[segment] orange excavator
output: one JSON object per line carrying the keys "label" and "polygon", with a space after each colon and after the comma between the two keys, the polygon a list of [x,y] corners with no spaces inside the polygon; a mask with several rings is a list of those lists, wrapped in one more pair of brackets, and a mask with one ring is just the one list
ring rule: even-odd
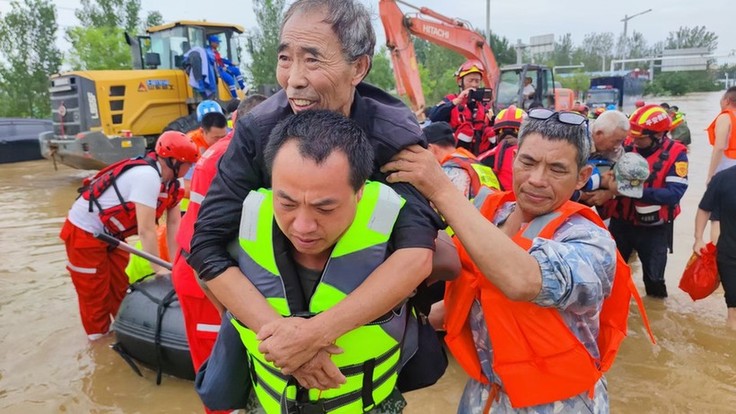
{"label": "orange excavator", "polygon": [[[520,64],[499,68],[492,50],[483,36],[473,30],[469,23],[458,19],[445,16],[426,7],[417,7],[400,0],[379,0],[379,12],[385,32],[399,95],[408,97],[412,109],[421,120],[426,104],[421,84],[415,52],[411,37],[413,35],[454,51],[468,59],[479,60],[485,67],[483,81],[487,88],[492,88],[492,100],[494,112],[512,105],[527,107],[534,103],[557,110],[569,110],[573,106],[574,95],[571,90],[556,87],[552,71],[544,65]],[[525,78],[531,78],[536,91],[531,99],[524,96],[523,91]],[[396,3],[400,3],[415,10],[415,14],[404,14]]]}

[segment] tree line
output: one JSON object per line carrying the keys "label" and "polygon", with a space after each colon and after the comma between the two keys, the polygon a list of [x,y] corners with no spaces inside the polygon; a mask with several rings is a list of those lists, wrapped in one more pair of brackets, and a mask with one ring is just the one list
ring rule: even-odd
{"label": "tree line", "polygon": [[[43,118],[50,116],[51,111],[48,93],[48,76],[66,67],[77,70],[127,69],[131,67],[131,54],[123,33],[137,34],[144,33],[146,28],[164,23],[159,11],[148,12],[143,18],[140,0],[81,0],[74,14],[80,24],[63,28],[65,39],[72,45],[68,53],[62,53],[56,44],[57,33],[60,29],[56,7],[51,0],[12,0],[9,12],[0,16],[0,116],[34,117]],[[569,32],[555,40],[554,52],[532,56],[525,50],[524,61],[542,63],[551,67],[584,64],[584,71],[606,70],[612,59],[625,55],[631,58],[660,56],[664,49],[702,47],[714,52],[719,37],[702,26],[680,28],[671,32],[664,41],[649,44],[641,33],[634,31],[626,40],[609,32],[587,34],[580,45],[575,45]],[[252,86],[276,84],[275,66],[279,28],[287,0],[254,0],[252,4],[258,26],[249,31],[243,46],[249,58],[245,68]],[[427,105],[439,102],[445,94],[456,91],[457,87],[453,74],[465,59],[456,53],[415,37],[414,42],[420,75]],[[701,73],[659,73],[657,68],[648,68],[650,62],[643,62],[635,67],[656,71],[655,81],[648,87],[651,93],[686,93],[690,91],[718,88],[715,79],[725,73],[734,74],[735,68],[713,66]],[[367,81],[387,90],[396,90],[389,54],[384,45],[377,50]],[[507,38],[492,33],[490,45],[500,66],[516,62],[516,51]],[[581,72],[561,80],[565,86],[585,90],[590,77]]]}

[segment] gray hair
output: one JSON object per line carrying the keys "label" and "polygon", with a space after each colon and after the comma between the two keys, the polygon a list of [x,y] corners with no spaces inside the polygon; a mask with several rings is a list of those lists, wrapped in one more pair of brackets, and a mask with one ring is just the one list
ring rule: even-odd
{"label": "gray hair", "polygon": [[331,25],[333,31],[337,36],[342,46],[342,52],[348,62],[352,63],[364,55],[372,62],[376,41],[376,36],[371,21],[371,15],[365,6],[355,0],[296,0],[288,9],[284,15],[280,31],[291,17],[298,13],[308,12],[317,10],[326,12],[324,22]]}
{"label": "gray hair", "polygon": [[576,148],[577,152],[576,162],[579,169],[583,168],[586,164],[590,153],[591,145],[587,129],[588,127],[586,123],[579,125],[572,125],[563,123],[558,120],[557,114],[547,119],[541,120],[527,117],[522,123],[519,134],[519,149],[522,146],[527,136],[533,133],[539,133],[545,139],[553,141],[561,141],[568,142]]}
{"label": "gray hair", "polygon": [[614,110],[609,110],[604,112],[592,123],[591,131],[594,135],[599,130],[605,133],[611,133],[618,129],[628,132],[630,128],[629,120],[624,113]]}

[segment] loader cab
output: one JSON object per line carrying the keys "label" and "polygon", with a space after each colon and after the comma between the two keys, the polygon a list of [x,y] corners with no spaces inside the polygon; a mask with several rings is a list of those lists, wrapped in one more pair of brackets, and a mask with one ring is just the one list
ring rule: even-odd
{"label": "loader cab", "polygon": [[[512,105],[528,110],[531,107],[541,106],[547,108],[555,108],[555,85],[552,71],[547,67],[538,65],[527,64],[523,65],[512,65],[501,68],[497,97],[494,106],[495,112]],[[534,88],[534,95],[529,98],[524,97],[525,78],[531,78],[531,84]]]}
{"label": "loader cab", "polygon": [[184,65],[184,55],[191,49],[195,47],[208,48],[207,37],[213,35],[221,39],[218,50],[222,57],[230,60],[233,64],[238,65],[240,61],[240,49],[238,45],[238,36],[245,31],[242,27],[235,25],[220,24],[201,21],[179,21],[149,28],[146,36],[138,36],[134,41],[128,40],[132,47],[133,55],[133,65],[135,69],[182,69]]}

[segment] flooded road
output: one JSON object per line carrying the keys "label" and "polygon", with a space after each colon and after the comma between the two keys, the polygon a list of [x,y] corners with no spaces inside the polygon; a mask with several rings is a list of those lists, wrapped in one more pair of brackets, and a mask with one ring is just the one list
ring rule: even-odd
{"label": "flooded road", "polygon": [[[155,386],[155,372],[144,370],[144,378],[140,378],[108,347],[112,338],[89,344],[79,321],[75,292],[65,268],[66,256],[58,233],[82,179],[91,173],[62,167],[55,172],[51,163],[46,160],[0,165],[0,273],[0,413],[194,413],[203,411],[190,382],[166,376],[161,386]],[[726,310],[721,288],[707,299],[694,303],[676,287],[691,250],[695,210],[703,192],[710,151],[704,129],[716,114],[721,93],[707,93],[675,98],[655,98],[677,105],[686,113],[693,137],[690,154],[690,186],[683,200],[683,211],[675,223],[675,251],[669,258],[666,276],[671,297],[663,301],[644,299],[658,344],[650,345],[633,306],[628,339],[624,341],[617,360],[607,376],[612,413],[736,413],[736,333],[724,328]],[[407,413],[454,413],[465,381],[465,374],[453,363],[441,381],[433,387],[407,394]],[[636,285],[643,291],[639,264],[634,263]]]}

